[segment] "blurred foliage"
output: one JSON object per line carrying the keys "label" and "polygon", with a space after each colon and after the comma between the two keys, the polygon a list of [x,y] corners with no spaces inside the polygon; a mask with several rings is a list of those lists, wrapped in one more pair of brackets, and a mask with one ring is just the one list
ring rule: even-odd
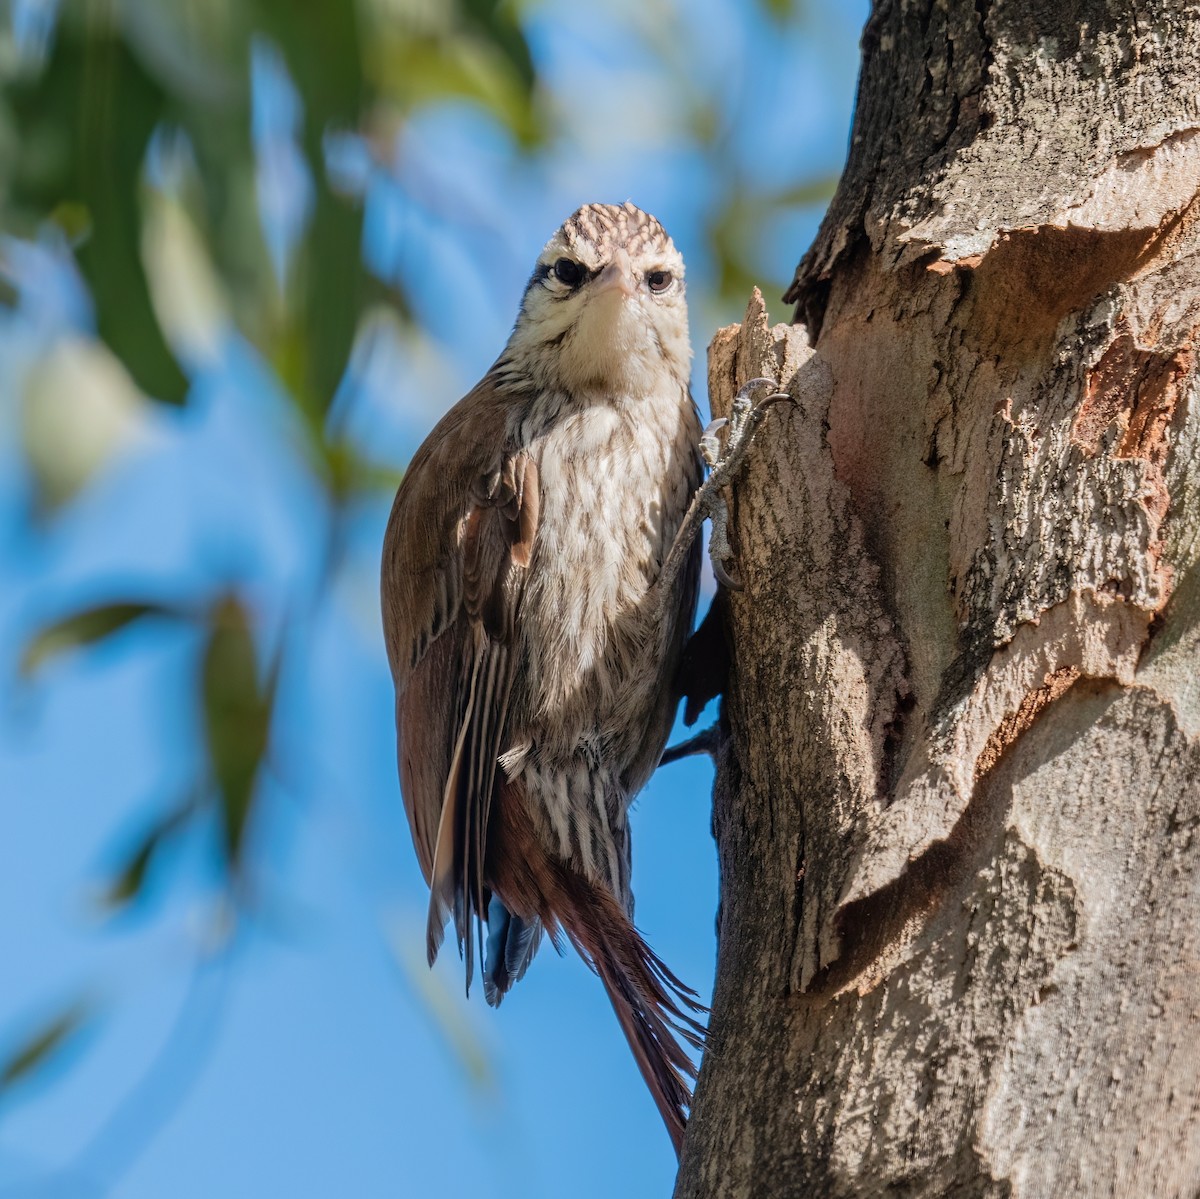
{"label": "blurred foliage", "polygon": [[88,1004],[76,1001],[46,1020],[12,1050],[8,1057],[0,1061],[0,1097],[16,1084],[36,1074],[56,1057],[82,1028],[92,1013]]}
{"label": "blurred foliage", "polygon": [[425,950],[425,918],[423,914],[419,919],[407,919],[397,916],[388,930],[389,949],[410,993],[420,998],[431,1017],[431,1023],[476,1090],[489,1098],[494,1098],[499,1085],[489,1054],[440,975],[430,970]]}
{"label": "blurred foliage", "polygon": [[[518,155],[533,155],[550,144],[555,129],[522,22],[526,5],[514,0],[64,0],[7,0],[10,22],[21,4],[53,13],[43,36],[18,47],[13,23],[0,38],[0,226],[27,245],[49,240],[69,246],[92,305],[96,337],[60,336],[32,371],[25,387],[23,436],[42,511],[67,503],[90,482],[102,458],[136,434],[147,399],[179,407],[198,368],[218,357],[233,329],[258,350],[287,394],[300,455],[327,498],[331,516],[322,579],[327,582],[338,562],[344,517],[357,498],[394,490],[399,473],[366,460],[329,415],[363,326],[381,313],[398,326],[414,318],[401,281],[374,277],[363,261],[363,195],[330,165],[333,142],[350,138],[377,170],[401,172],[394,150],[397,133],[416,110],[448,99],[475,105],[507,132]],[[289,629],[268,656],[251,612],[223,578],[215,595],[176,606],[132,597],[70,613],[34,633],[20,661],[25,676],[48,670],[61,655],[97,644],[144,620],[171,620],[194,628],[200,648],[187,684],[198,699],[207,769],[188,794],[164,805],[128,844],[101,897],[110,912],[141,900],[159,850],[201,818],[219,829],[220,865],[229,890],[244,899],[247,849],[271,746],[271,730]],[[730,143],[730,124],[709,82],[695,73],[678,28],[687,11],[648,1],[625,14],[670,81],[682,115],[681,135],[706,150],[725,195],[709,216],[709,243],[722,299],[740,305],[755,282],[753,237],[776,215],[828,198],[833,180],[769,190],[744,177]],[[292,185],[309,189],[301,229],[275,229],[260,192],[266,160],[280,148],[264,145],[255,109],[254,68],[277,61],[299,100],[288,150],[301,165]],[[88,1013],[81,1004],[52,1017],[0,1064],[0,1090],[37,1069],[70,1039]],[[446,1013],[424,968],[408,971],[473,1077],[488,1080],[487,1064]],[[17,306],[23,281],[0,243],[0,305]],[[759,0],[760,10],[779,23],[795,12],[792,0]],[[305,605],[288,599],[288,619],[303,619]]]}
{"label": "blurred foliage", "polygon": [[[532,57],[512,7],[494,0],[361,0],[357,3],[289,3],[282,0],[64,0],[44,52],[5,62],[0,125],[16,134],[14,169],[0,180],[0,219],[6,229],[31,241],[52,227],[71,245],[94,309],[96,333],[108,352],[79,338],[56,345],[27,387],[25,437],[44,506],[65,502],[90,477],[95,462],[64,463],[64,427],[78,418],[71,398],[84,383],[105,396],[106,427],[84,441],[104,453],[121,432],[123,415],[136,391],[172,405],[186,402],[189,369],[209,353],[226,318],[263,353],[293,401],[304,454],[337,511],[361,492],[394,489],[399,474],[371,464],[326,421],[364,314],[380,304],[407,315],[405,295],[371,277],[362,259],[362,197],[340,193],[326,164],[327,138],[346,134],[378,147],[412,109],[441,99],[462,98],[486,108],[526,149],[540,143],[543,124]],[[252,620],[236,598],[227,595],[198,617],[207,638],[198,682],[212,779],[230,872],[236,872],[268,745],[278,663],[260,680]],[[307,222],[280,271],[254,190],[262,147],[255,146],[251,67],[256,50],[275,50],[303,104],[297,143],[312,184]],[[90,645],[149,615],[176,615],[151,602],[128,601],[77,612],[40,630],[25,649],[21,669],[29,673],[69,648]],[[196,807],[190,799],[147,830],[108,889],[114,904],[136,899],[156,851]]]}
{"label": "blurred foliage", "polygon": [[748,239],[774,214],[793,208],[817,204],[825,205],[832,198],[837,180],[831,177],[769,192],[738,191],[731,195],[728,203],[716,214],[709,228],[710,241],[718,268],[717,288],[722,296],[748,296],[753,288],[764,286],[761,276],[751,268],[752,252]]}
{"label": "blurred foliage", "polygon": [[173,836],[182,830],[203,805],[190,795],[185,801],[160,813],[126,851],[123,862],[113,875],[101,895],[101,903],[110,910],[120,909],[143,894],[150,868],[157,853]]}
{"label": "blurred foliage", "polygon": [[[0,226],[29,244],[51,238],[69,246],[91,302],[97,340],[62,336],[35,365],[25,386],[23,435],[40,511],[69,502],[138,426],[142,398],[182,406],[195,369],[219,357],[225,326],[232,326],[262,354],[290,399],[300,454],[328,495],[331,517],[325,576],[337,566],[343,513],[359,495],[395,490],[399,472],[366,461],[328,417],[363,320],[383,311],[404,322],[411,308],[397,281],[373,278],[362,259],[363,197],[342,187],[326,160],[331,138],[355,138],[377,164],[391,169],[390,141],[412,111],[439,100],[460,99],[485,109],[526,153],[542,143],[545,122],[532,58],[514,6],[494,0],[300,0],[63,0],[42,38],[17,47],[15,3],[0,12],[11,23],[0,46],[0,151],[10,166],[0,172]],[[195,667],[207,771],[191,793],[164,807],[126,846],[100,896],[104,909],[114,911],[141,900],[159,851],[200,819],[215,824],[222,869],[235,896],[247,897],[245,854],[268,757],[282,650],[265,665],[253,617],[236,594],[182,609],[134,598],[73,612],[33,633],[18,664],[25,677],[44,671],[61,655],[98,644],[141,621],[166,618],[196,627],[202,647]],[[259,188],[275,147],[260,144],[252,77],[255,65],[277,63],[300,101],[292,148],[302,167],[291,183],[311,188],[301,230],[273,230]],[[0,1063],[0,1090],[40,1069],[70,1040],[88,1013],[79,1003],[47,1019]],[[22,281],[0,252],[1,304],[18,305]]]}
{"label": "blurred foliage", "polygon": [[278,655],[265,670],[261,667],[250,616],[237,596],[228,593],[198,612],[151,602],[122,600],[85,609],[43,626],[25,646],[19,667],[29,677],[63,654],[97,643],[144,619],[157,618],[196,625],[204,640],[195,689],[200,694],[210,779],[182,802],[165,810],[134,842],[104,893],[105,904],[115,909],[139,897],[153,857],[164,843],[186,826],[192,817],[212,806],[221,832],[222,862],[232,883],[238,884],[245,840],[261,770],[266,763],[279,665]]}
{"label": "blurred foliage", "polygon": [[233,870],[239,866],[258,775],[266,757],[278,672],[278,657],[270,667],[266,681],[261,683],[249,615],[234,596],[223,598],[214,611],[203,660],[202,689],[207,747],[220,804],[225,857]]}
{"label": "blurred foliage", "polygon": [[139,253],[139,193],[143,155],[153,130],[167,116],[168,94],[119,35],[110,7],[95,4],[65,12],[49,60],[42,71],[15,81],[9,92],[13,121],[23,133],[22,142],[40,151],[19,156],[8,190],[9,226],[48,218],[60,224],[66,234],[78,243],[78,262],[93,296],[99,333],[147,392],[175,401],[182,400],[187,382],[167,347],[154,316]]}
{"label": "blurred foliage", "polygon": [[[148,395],[174,404],[184,401],[188,384],[147,282],[143,238],[148,180],[144,164],[155,132],[166,128],[185,135],[195,159],[194,185],[184,196],[196,228],[210,231],[209,246],[219,276],[230,283],[239,327],[266,355],[305,412],[317,420],[326,412],[345,369],[363,308],[386,295],[361,262],[362,210],[356,196],[339,195],[324,165],[326,138],[332,133],[383,134],[419,104],[459,96],[482,104],[527,147],[538,143],[542,130],[530,52],[508,6],[487,0],[425,4],[403,0],[292,4],[279,0],[65,0],[45,63],[25,63],[13,71],[4,92],[5,118],[17,131],[21,149],[2,198],[5,227],[31,235],[47,219],[59,226],[72,244],[95,306],[97,331]],[[255,159],[248,66],[256,40],[275,45],[304,104],[299,144],[311,173],[314,195],[308,226],[285,286],[275,277],[254,202]],[[406,310],[402,294],[387,297]]]}
{"label": "blurred foliage", "polygon": [[169,609],[148,602],[119,602],[83,610],[43,627],[27,644],[22,655],[20,667],[23,674],[30,675],[56,656],[73,649],[88,645],[110,636],[138,620],[151,615],[177,615]]}

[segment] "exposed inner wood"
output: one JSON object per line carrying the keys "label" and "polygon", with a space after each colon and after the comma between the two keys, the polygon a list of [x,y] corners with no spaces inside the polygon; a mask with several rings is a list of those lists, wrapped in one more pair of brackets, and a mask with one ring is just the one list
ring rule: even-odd
{"label": "exposed inner wood", "polygon": [[772,375],[799,403],[771,415],[731,507],[744,592],[728,597],[726,615],[734,663],[714,806],[723,885],[712,1047],[702,1070],[676,1194],[687,1197],[1192,1195],[1200,1193],[1200,597],[1200,426],[1195,345],[1200,322],[1200,42],[1195,4],[1124,10],[1092,0],[1058,5],[883,0],[870,18],[850,163],[828,216],[789,293],[804,324],[771,326],[761,297],[710,345],[710,390],[716,415],[750,376]]}

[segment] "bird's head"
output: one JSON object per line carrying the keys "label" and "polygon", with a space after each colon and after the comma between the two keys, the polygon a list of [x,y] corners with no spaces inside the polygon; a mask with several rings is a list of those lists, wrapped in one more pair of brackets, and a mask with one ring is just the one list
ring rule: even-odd
{"label": "bird's head", "polygon": [[659,221],[628,202],[623,205],[590,204],[575,212],[546,244],[529,281],[508,349],[508,357],[539,385],[575,392],[605,391],[638,394],[660,389],[667,380],[686,388],[691,358],[684,284],[684,262]]}

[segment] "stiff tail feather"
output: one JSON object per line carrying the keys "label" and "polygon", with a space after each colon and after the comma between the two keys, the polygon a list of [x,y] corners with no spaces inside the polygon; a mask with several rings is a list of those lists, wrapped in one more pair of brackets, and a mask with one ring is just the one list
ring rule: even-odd
{"label": "stiff tail feather", "polygon": [[474,973],[474,946],[472,924],[477,925],[481,964],[485,959],[483,924],[490,906],[485,870],[489,815],[497,780],[498,745],[505,722],[513,678],[511,649],[484,637],[479,642],[464,690],[463,710],[445,786],[434,854],[427,931],[427,955],[431,966],[443,941],[446,921],[453,912],[458,948],[465,956],[467,993]]}
{"label": "stiff tail feather", "polygon": [[681,1149],[696,1068],[680,1041],[698,1049],[704,1047],[705,1027],[694,1017],[707,1011],[695,998],[695,992],[685,986],[645,942],[614,897],[604,888],[574,874],[567,887],[572,899],[558,915],[560,925],[583,958],[599,975],[645,1081],[663,1119],[678,1155]]}
{"label": "stiff tail feather", "polygon": [[660,1112],[678,1154],[681,1147],[696,1069],[683,1044],[702,1049],[707,1031],[698,1018],[707,1010],[647,945],[612,892],[547,854],[536,836],[518,789],[510,785],[500,789],[493,851],[494,888],[509,911],[527,919],[539,918],[556,945],[563,933],[603,983],[641,1073]]}

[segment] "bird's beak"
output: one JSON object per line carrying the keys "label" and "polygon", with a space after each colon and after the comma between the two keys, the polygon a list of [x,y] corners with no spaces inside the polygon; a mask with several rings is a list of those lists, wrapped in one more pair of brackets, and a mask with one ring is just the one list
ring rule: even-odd
{"label": "bird's beak", "polygon": [[627,252],[620,247],[611,262],[601,271],[592,284],[592,295],[599,295],[615,290],[627,298],[634,294],[631,263]]}

